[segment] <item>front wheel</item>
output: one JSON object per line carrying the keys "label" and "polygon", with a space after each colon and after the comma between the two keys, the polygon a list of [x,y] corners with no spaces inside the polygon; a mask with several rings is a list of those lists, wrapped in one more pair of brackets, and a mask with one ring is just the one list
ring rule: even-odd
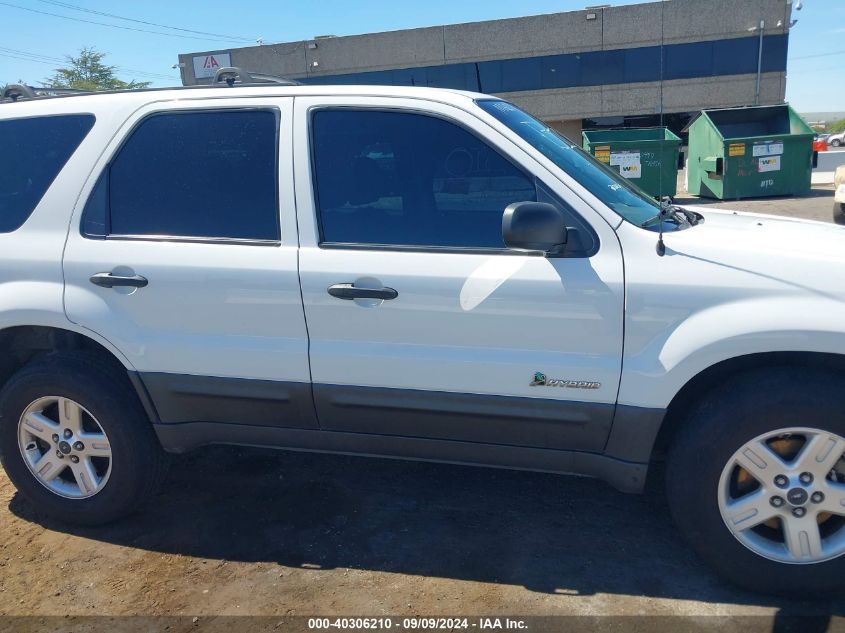
{"label": "front wheel", "polygon": [[805,370],[764,370],[735,379],[732,383],[712,392],[690,416],[671,448],[667,468],[667,490],[672,513],[682,532],[702,557],[731,582],[747,589],[790,596],[816,597],[840,591],[845,566],[845,381],[832,375]]}
{"label": "front wheel", "polygon": [[163,476],[165,462],[150,423],[123,372],[95,356],[70,352],[48,356],[25,367],[11,378],[0,393],[0,459],[11,481],[36,510],[67,523],[91,525],[109,522],[134,510],[154,492]]}
{"label": "front wheel", "polygon": [[835,147],[839,147],[842,143],[839,139],[832,140],[830,144]]}

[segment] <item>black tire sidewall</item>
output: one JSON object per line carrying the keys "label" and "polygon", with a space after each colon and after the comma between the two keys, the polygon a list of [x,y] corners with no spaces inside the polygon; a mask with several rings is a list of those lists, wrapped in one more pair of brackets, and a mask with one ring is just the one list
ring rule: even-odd
{"label": "black tire sidewall", "polygon": [[[25,368],[11,379],[0,394],[0,459],[12,483],[36,508],[54,517],[71,523],[94,524],[109,521],[128,512],[143,493],[145,470],[149,466],[151,429],[144,429],[151,424],[143,415],[136,398],[119,379],[86,363],[59,357]],[[18,445],[18,424],[23,411],[33,402],[47,395],[70,398],[85,408],[98,421],[108,438],[112,454],[110,475],[103,489],[91,497],[80,499],[68,499],[55,494],[38,481],[25,462]]]}
{"label": "black tire sidewall", "polygon": [[723,469],[736,450],[754,438],[783,428],[806,427],[829,431],[845,437],[845,417],[840,394],[845,393],[845,381],[824,373],[775,369],[757,372],[742,378],[732,385],[711,392],[693,412],[672,447],[667,465],[667,493],[673,518],[694,549],[721,574],[735,584],[748,589],[794,597],[819,597],[841,590],[841,578],[845,577],[845,556],[814,564],[788,564],[767,559],[751,551],[732,534],[722,519],[718,504],[718,487]]}

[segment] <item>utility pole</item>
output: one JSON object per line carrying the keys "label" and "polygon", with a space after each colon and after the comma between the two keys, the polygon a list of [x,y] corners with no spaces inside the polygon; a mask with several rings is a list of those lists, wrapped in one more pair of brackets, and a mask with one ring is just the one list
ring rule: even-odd
{"label": "utility pole", "polygon": [[761,77],[762,63],[763,41],[765,23],[762,19],[759,24],[758,58],[757,67],[757,71],[755,93],[755,106],[760,105],[760,95]]}

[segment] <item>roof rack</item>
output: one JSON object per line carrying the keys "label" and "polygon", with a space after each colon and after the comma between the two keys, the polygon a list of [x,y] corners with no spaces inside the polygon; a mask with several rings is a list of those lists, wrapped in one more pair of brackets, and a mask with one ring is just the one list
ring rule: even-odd
{"label": "roof rack", "polygon": [[225,82],[229,87],[233,87],[237,83],[241,85],[270,84],[293,86],[294,85],[303,85],[296,80],[269,75],[249,72],[237,67],[222,67],[217,70],[213,79],[212,85]]}
{"label": "roof rack", "polygon": [[90,93],[90,91],[66,88],[40,87],[35,87],[22,84],[8,84],[0,92],[0,102],[7,100],[14,102],[24,99],[33,99],[47,97],[77,95]]}

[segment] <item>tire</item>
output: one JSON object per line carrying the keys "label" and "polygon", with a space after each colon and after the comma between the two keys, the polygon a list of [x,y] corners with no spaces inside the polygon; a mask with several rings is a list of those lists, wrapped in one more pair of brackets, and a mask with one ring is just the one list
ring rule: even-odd
{"label": "tire", "polygon": [[[113,521],[136,510],[156,492],[164,475],[166,460],[149,421],[122,368],[91,354],[76,352],[64,352],[49,355],[34,361],[16,373],[0,392],[0,461],[13,484],[38,512],[68,524],[99,525]],[[28,433],[34,428],[24,423],[23,412],[45,406],[40,413],[29,414],[59,422],[58,433],[52,435],[53,446],[49,440],[54,429],[48,425],[35,433],[46,436],[47,440]],[[44,484],[29,463],[37,463],[49,472],[62,471]],[[84,413],[66,413],[63,419],[58,412],[60,403],[70,402],[65,411]],[[68,437],[73,446],[60,446],[62,437]],[[61,431],[61,427],[80,427],[79,432]],[[75,459],[74,467],[90,471],[71,470],[70,460]],[[38,461],[46,456],[54,464]],[[69,455],[58,456],[67,447]]]}
{"label": "tire", "polygon": [[[829,432],[845,439],[845,379],[829,373],[801,368],[775,368],[746,373],[711,391],[690,414],[670,447],[666,468],[667,495],[672,515],[681,532],[698,554],[725,579],[737,586],[754,591],[791,597],[815,598],[842,591],[841,579],[845,576],[845,555],[836,555],[838,546],[825,537],[821,542],[831,552],[826,560],[820,553],[814,559],[795,559],[793,551],[806,552],[803,539],[809,532],[791,531],[793,544],[801,545],[790,550],[784,526],[795,517],[793,483],[785,483],[780,502],[783,516],[738,532],[752,545],[748,545],[732,532],[722,511],[727,481],[751,481],[750,487],[769,476],[748,479],[745,471],[730,466],[750,442],[780,429],[799,427],[824,431],[816,436],[826,442]],[[840,516],[815,514],[831,503],[840,503],[840,497],[824,488],[828,496],[813,507],[814,496],[805,500],[805,516],[794,521],[812,520],[817,532],[823,534],[823,529],[840,528]],[[761,513],[770,513],[778,492],[776,483],[768,483],[743,499],[750,499],[759,492]],[[773,446],[783,446],[784,442],[800,444],[790,464],[801,464],[804,447],[801,434],[779,435]],[[740,519],[736,523],[753,525],[761,515]],[[830,482],[823,475],[811,484],[821,488]],[[784,462],[772,461],[770,473],[780,469]],[[766,556],[754,550],[762,542]],[[733,473],[732,478],[725,479],[724,473]],[[824,528],[824,521],[835,521]],[[789,482],[797,481],[793,472]],[[775,560],[791,556],[792,560]]]}
{"label": "tire", "polygon": [[833,221],[837,224],[845,225],[845,204],[835,202],[833,209]]}
{"label": "tire", "polygon": [[839,147],[842,143],[843,142],[838,139],[834,139],[830,144],[834,147]]}

